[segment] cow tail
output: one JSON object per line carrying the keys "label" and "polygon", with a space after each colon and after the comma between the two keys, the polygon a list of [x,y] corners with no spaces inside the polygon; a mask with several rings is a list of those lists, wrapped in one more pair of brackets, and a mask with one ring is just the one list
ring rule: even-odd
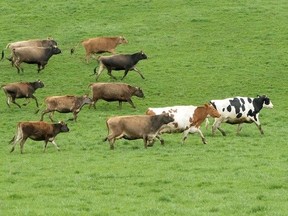
{"label": "cow tail", "polygon": [[22,139],[23,139],[23,131],[21,126],[19,125],[21,124],[18,124],[15,136],[13,137],[9,143],[12,144],[12,141],[14,145]]}

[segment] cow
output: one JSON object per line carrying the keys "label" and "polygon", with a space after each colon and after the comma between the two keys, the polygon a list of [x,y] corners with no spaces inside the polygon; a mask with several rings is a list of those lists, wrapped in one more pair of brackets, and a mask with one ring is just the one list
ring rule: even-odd
{"label": "cow", "polygon": [[[81,111],[82,107],[86,104],[90,104],[93,102],[92,101],[87,95],[81,96],[67,95],[63,95],[65,96],[50,96],[45,99],[44,104],[46,104],[46,109],[42,111],[42,113],[40,121],[43,121],[43,118],[46,113],[50,113],[49,117],[52,122],[54,121],[52,117],[53,117],[55,111],[59,112],[60,113],[68,113],[72,112],[73,114],[73,118],[68,119],[70,120],[74,120],[76,123],[78,113]],[[35,112],[38,113],[39,109]]]}
{"label": "cow", "polygon": [[211,100],[210,102],[218,111],[222,115],[218,118],[216,118],[212,127],[212,134],[214,135],[217,128],[221,132],[223,136],[227,136],[224,130],[220,128],[221,123],[223,122],[231,124],[238,124],[237,131],[237,135],[241,131],[243,123],[255,123],[261,134],[264,134],[260,123],[259,116],[260,111],[264,107],[269,108],[273,108],[273,105],[269,97],[265,95],[259,96],[259,94],[256,98],[248,97],[243,97],[239,96],[231,98],[228,98],[220,100]]}
{"label": "cow", "polygon": [[60,150],[58,146],[55,141],[55,137],[60,133],[62,132],[66,132],[70,131],[66,123],[62,122],[51,124],[45,122],[37,121],[28,121],[24,122],[20,122],[17,124],[17,128],[15,136],[11,139],[10,144],[14,143],[10,152],[13,152],[17,143],[20,142],[20,147],[21,155],[23,152],[23,148],[26,141],[29,138],[36,141],[44,141],[44,151],[45,153],[48,142],[51,142],[56,147],[58,151]]}
{"label": "cow", "polygon": [[121,70],[125,70],[124,75],[121,80],[123,80],[129,71],[133,70],[137,72],[141,77],[143,79],[145,79],[143,75],[141,73],[136,67],[136,65],[140,60],[147,59],[147,55],[142,51],[136,53],[132,54],[120,54],[108,56],[101,56],[98,58],[99,68],[97,74],[96,73],[96,68],[98,67],[97,65],[94,69],[94,73],[93,75],[96,74],[96,81],[97,81],[99,77],[105,68],[107,68],[108,74],[108,75],[114,79],[117,79],[111,73],[113,69],[117,71]]}
{"label": "cow", "polygon": [[132,86],[124,83],[93,83],[88,86],[92,89],[93,96],[92,100],[93,102],[90,106],[90,108],[93,103],[94,109],[96,109],[96,102],[100,99],[110,102],[114,101],[118,101],[119,103],[119,107],[122,108],[122,102],[127,102],[134,108],[136,108],[134,104],[131,99],[132,96],[136,96],[140,98],[144,98],[144,94],[141,88]]}
{"label": "cow", "polygon": [[[7,100],[6,102],[9,108],[10,108],[10,101],[16,105],[20,108],[22,107],[15,101],[17,97],[18,98],[31,98],[35,100],[36,104],[37,108],[38,107],[38,103],[37,98],[33,95],[35,91],[39,88],[43,88],[44,87],[44,83],[40,80],[38,80],[34,82],[19,82],[11,83],[4,85],[2,85],[2,88],[7,98]],[[31,101],[28,101],[28,103],[22,105],[26,105]]]}
{"label": "cow", "polygon": [[[213,106],[208,104],[204,104],[204,106],[192,106],[194,105],[186,106],[177,106],[158,108],[148,108],[146,112],[147,115],[155,115],[163,113],[167,113],[174,118],[174,121],[164,126],[160,129],[159,134],[166,133],[183,133],[182,144],[187,138],[189,133],[199,133],[202,140],[203,144],[208,144],[200,128],[203,121],[209,116],[214,118],[216,117],[220,117],[219,113]],[[164,140],[158,135],[157,137],[160,141],[163,146]]]}
{"label": "cow", "polygon": [[[23,47],[48,47],[57,46],[57,42],[54,40],[50,38],[46,38],[48,39],[34,39],[22,41],[12,42],[13,43],[8,43],[5,49],[9,49],[8,48],[12,51],[14,48]],[[4,57],[4,50],[2,50],[2,54],[1,61]],[[8,60],[13,60],[10,58],[8,58]]]}
{"label": "cow", "polygon": [[45,66],[48,62],[48,60],[53,56],[51,55],[56,55],[61,53],[61,51],[58,47],[54,46],[50,47],[23,47],[15,48],[11,51],[13,52],[12,56],[12,60],[14,64],[17,69],[17,72],[20,73],[20,68],[23,73],[23,68],[20,67],[20,66],[22,62],[30,64],[37,64],[38,66],[38,73],[45,68]]}
{"label": "cow", "polygon": [[[119,45],[128,43],[128,42],[123,36],[120,36],[116,37],[101,37],[91,38],[81,41],[81,43],[85,49],[86,53],[86,62],[89,63],[89,58],[90,60],[91,55],[95,54],[99,54],[107,52],[114,54],[115,54],[115,48]],[[72,48],[70,53],[73,54],[75,50],[75,48]]]}
{"label": "cow", "polygon": [[162,114],[160,115],[156,115],[152,116],[146,115],[141,115],[119,116],[111,117],[107,119],[106,123],[108,131],[108,136],[102,141],[109,141],[110,145],[110,149],[113,150],[114,146],[115,140],[123,138],[128,140],[143,139],[144,143],[144,147],[147,148],[148,142],[153,141],[159,130],[162,126],[171,122],[174,121],[173,117],[166,114]]}

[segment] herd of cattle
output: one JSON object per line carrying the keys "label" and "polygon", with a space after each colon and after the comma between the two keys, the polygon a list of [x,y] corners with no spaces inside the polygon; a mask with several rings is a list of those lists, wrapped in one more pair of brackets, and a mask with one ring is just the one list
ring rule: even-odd
{"label": "herd of cattle", "polygon": [[[122,138],[130,140],[143,139],[145,148],[152,146],[157,138],[163,146],[165,140],[160,136],[164,133],[183,133],[182,144],[186,140],[189,133],[199,133],[203,143],[206,144],[206,140],[200,129],[201,124],[206,120],[206,127],[209,123],[208,118],[211,117],[215,119],[212,129],[213,136],[218,128],[224,137],[226,134],[224,130],[220,128],[221,123],[238,124],[237,133],[239,133],[243,123],[255,123],[262,135],[264,133],[261,126],[259,118],[259,113],[263,107],[269,108],[273,108],[273,104],[266,95],[262,95],[255,98],[247,97],[235,97],[218,100],[211,100],[203,106],[178,106],[155,108],[148,108],[145,114],[141,115],[117,116],[108,118],[106,122],[108,134],[104,141],[108,140],[110,144],[110,149],[114,149],[114,144],[116,140]],[[42,110],[40,121],[18,122],[16,133],[10,142],[13,146],[10,152],[14,151],[16,143],[20,143],[20,149],[22,154],[24,144],[29,137],[33,140],[45,142],[44,148],[44,152],[48,142],[52,142],[59,151],[59,148],[55,142],[55,137],[60,133],[69,131],[67,124],[63,122],[55,123],[51,123],[43,122],[44,115],[49,113],[49,118],[53,122],[53,115],[55,111],[62,113],[67,113],[72,112],[74,117],[70,120],[76,121],[78,114],[83,106],[87,104],[96,108],[96,102],[100,99],[110,102],[113,101],[118,101],[121,108],[123,102],[128,102],[134,109],[135,106],[131,99],[133,95],[142,98],[144,94],[141,88],[122,83],[100,83],[96,82],[89,85],[92,92],[92,99],[88,95],[78,96],[69,95],[57,96],[47,96],[44,101],[46,108]],[[98,56],[99,70],[94,69],[94,73],[97,81],[102,71],[106,68],[109,76],[116,78],[110,73],[114,70],[124,70],[124,75],[122,79],[126,76],[129,71],[134,70],[144,79],[142,73],[136,68],[136,64],[143,59],[147,59],[147,57],[142,51],[131,55],[125,54],[115,54],[116,45],[129,43],[123,36],[117,37],[100,37],[88,39],[81,42],[86,52],[86,60],[88,63],[91,55],[108,52],[113,54],[109,56]],[[61,50],[57,46],[57,42],[50,38],[42,40],[32,40],[10,43],[5,47],[11,49],[11,55],[7,58],[17,69],[18,73],[24,69],[19,66],[22,62],[30,64],[38,64],[38,72],[43,69],[52,55],[60,54]],[[10,107],[11,102],[21,108],[15,99],[24,98],[28,99],[27,104],[30,98],[34,99],[38,109],[36,113],[40,111],[37,99],[34,95],[35,91],[39,88],[44,88],[44,83],[39,80],[33,82],[18,82],[2,85],[2,88],[7,98],[6,104]],[[75,53],[75,48],[71,48],[71,54]],[[5,58],[3,49],[1,60]]]}

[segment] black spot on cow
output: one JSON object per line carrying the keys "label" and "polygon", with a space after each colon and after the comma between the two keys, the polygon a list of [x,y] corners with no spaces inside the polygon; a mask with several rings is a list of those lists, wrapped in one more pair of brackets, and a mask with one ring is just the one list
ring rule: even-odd
{"label": "black spot on cow", "polygon": [[242,106],[245,104],[245,100],[242,98],[240,98],[240,102],[241,101],[243,105]]}
{"label": "black spot on cow", "polygon": [[230,112],[231,112],[232,109],[230,104],[227,108],[227,111]]}
{"label": "black spot on cow", "polygon": [[236,114],[238,114],[240,112],[241,104],[239,99],[237,98],[232,99],[234,100],[229,100],[231,106],[234,106]]}
{"label": "black spot on cow", "polygon": [[252,103],[252,99],[248,97],[247,99],[249,103]]}
{"label": "black spot on cow", "polygon": [[246,109],[244,103],[241,107],[243,113]]}
{"label": "black spot on cow", "polygon": [[223,108],[222,111],[223,113],[225,110],[225,108]]}
{"label": "black spot on cow", "polygon": [[242,113],[238,113],[236,117],[237,118],[238,118],[242,117]]}

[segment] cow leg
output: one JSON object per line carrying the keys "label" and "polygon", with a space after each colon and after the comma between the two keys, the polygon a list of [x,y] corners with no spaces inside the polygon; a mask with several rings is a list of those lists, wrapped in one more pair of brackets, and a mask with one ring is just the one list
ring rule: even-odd
{"label": "cow leg", "polygon": [[37,68],[38,73],[46,67],[44,66],[48,63],[46,62],[40,62],[42,63],[38,63],[38,70]]}
{"label": "cow leg", "polygon": [[[60,149],[58,145],[56,143],[54,139],[53,140],[49,140],[56,148],[59,152],[60,150]],[[48,140],[45,140],[44,149],[43,151],[46,152],[47,144],[48,144]]]}
{"label": "cow leg", "polygon": [[220,128],[220,127],[222,120],[220,119],[215,119],[214,123],[212,127],[212,135],[214,136],[217,128],[221,133],[223,136],[226,136],[226,134],[224,130]]}
{"label": "cow leg", "polygon": [[[41,116],[40,121],[43,121],[44,116],[47,112],[48,113],[52,111],[45,109],[47,110],[42,111],[42,112]],[[49,117],[50,119],[50,116]],[[52,120],[51,119],[51,121],[52,121]]]}
{"label": "cow leg", "polygon": [[56,143],[54,139],[53,138],[52,144],[54,144],[54,145],[59,152],[60,150],[60,148],[59,147]]}
{"label": "cow leg", "polygon": [[54,111],[53,111],[49,113],[49,118],[53,123],[54,121],[53,117],[54,115]]}
{"label": "cow leg", "polygon": [[141,77],[143,79],[145,79],[141,72],[140,71],[140,70],[135,67],[132,69],[137,72]]}
{"label": "cow leg", "polygon": [[73,113],[73,118],[68,119],[71,121],[73,121],[73,119],[76,123],[77,119],[77,115],[78,113],[79,112],[75,111]]}
{"label": "cow leg", "polygon": [[261,126],[261,124],[257,125],[259,124],[255,123],[257,127],[262,135],[264,134],[264,132]]}
{"label": "cow leg", "polygon": [[131,99],[128,99],[127,102],[134,108],[136,108],[134,104]]}
{"label": "cow leg", "polygon": [[10,105],[11,97],[9,96],[7,96],[7,100],[6,103],[10,109]]}
{"label": "cow leg", "polygon": [[117,78],[112,75],[112,70],[110,69],[106,69],[109,71],[107,72],[109,76],[116,80]]}
{"label": "cow leg", "polygon": [[129,69],[126,69],[122,78],[120,79],[123,80],[125,78],[128,73]]}
{"label": "cow leg", "polygon": [[122,101],[119,101],[119,108],[122,109]]}
{"label": "cow leg", "polygon": [[21,62],[20,64],[19,59],[16,59],[14,62],[14,64],[17,69],[17,73],[19,74],[20,72],[20,68],[22,73],[23,73],[23,68],[20,67]]}
{"label": "cow leg", "polygon": [[147,149],[147,148],[148,144],[147,146],[148,140],[148,136],[143,136],[144,146],[145,149]]}
{"label": "cow leg", "polygon": [[28,137],[23,137],[23,138],[20,143],[20,149],[22,155],[23,153],[23,148],[26,141]]}
{"label": "cow leg", "polygon": [[31,97],[33,99],[34,99],[37,107],[38,109],[39,105],[37,99],[33,94]]}
{"label": "cow leg", "polygon": [[22,107],[14,100],[17,99],[13,97],[12,99],[12,103],[14,103],[16,105],[20,108]]}
{"label": "cow leg", "polygon": [[[104,69],[104,65],[101,63],[100,63],[98,71],[96,75],[96,82],[103,71]],[[94,68],[94,73],[95,73],[97,66]]]}
{"label": "cow leg", "polygon": [[241,130],[242,130],[242,124],[238,124],[237,127],[237,135],[239,135]]}
{"label": "cow leg", "polygon": [[86,51],[86,56],[85,57],[87,65],[88,64],[90,59],[90,55],[92,55],[90,53]]}
{"label": "cow leg", "polygon": [[201,130],[199,129],[201,128],[191,127],[189,129],[184,131],[183,134],[182,144],[184,144],[184,143],[187,138],[189,133],[193,133],[192,134],[197,132],[197,134],[198,132],[200,136],[203,143],[203,144],[207,144],[206,140]]}

